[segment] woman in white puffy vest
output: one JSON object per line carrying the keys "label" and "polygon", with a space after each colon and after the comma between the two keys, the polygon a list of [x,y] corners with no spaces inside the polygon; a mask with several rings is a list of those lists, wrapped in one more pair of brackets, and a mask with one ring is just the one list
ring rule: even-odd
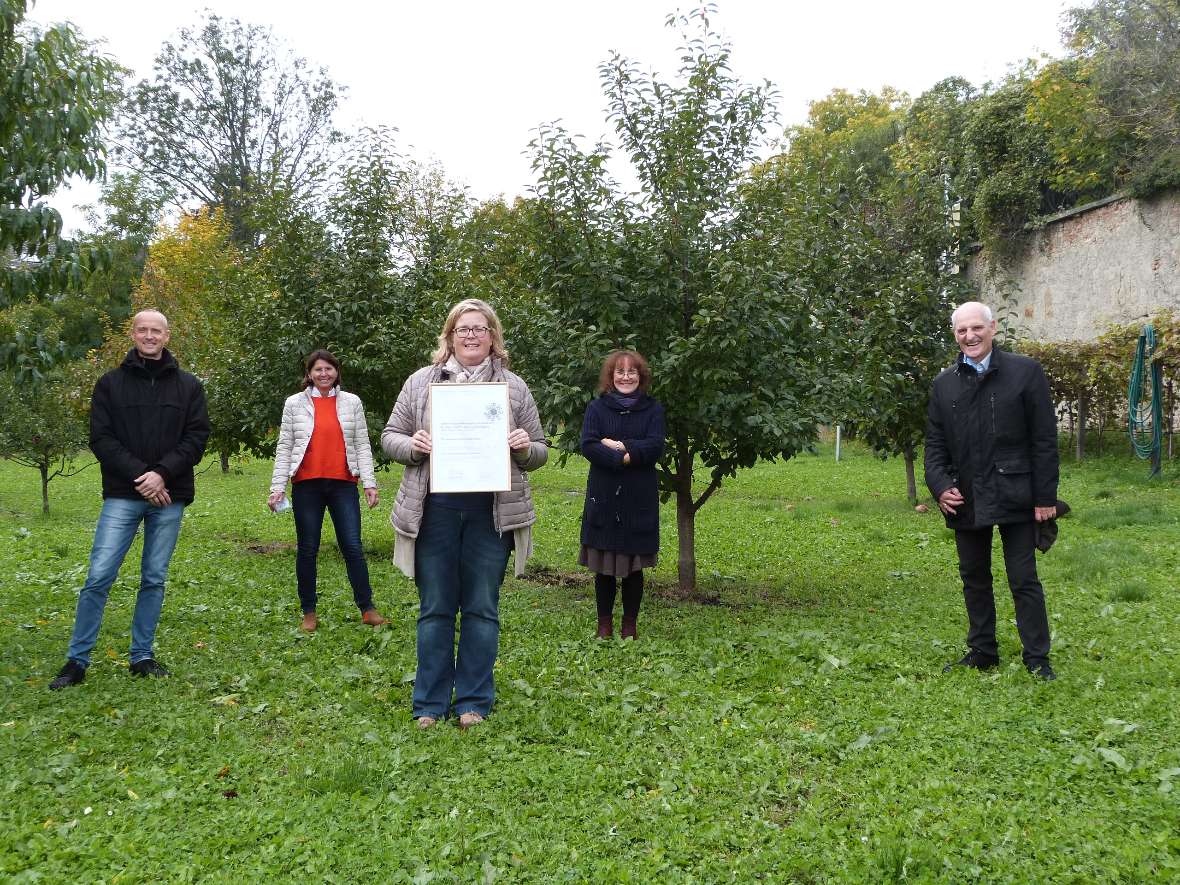
{"label": "woman in white puffy vest", "polygon": [[304,389],[285,400],[268,503],[272,510],[282,509],[288,480],[292,481],[292,500],[297,536],[296,576],[298,592],[303,614],[302,629],[312,633],[318,626],[316,607],[317,558],[325,509],[329,512],[362,622],[375,627],[386,622],[372,602],[372,590],[360,536],[361,518],[356,485],[359,477],[370,510],[378,504],[379,497],[363,404],[358,396],[340,389],[340,362],[327,350],[315,350],[305,360]]}

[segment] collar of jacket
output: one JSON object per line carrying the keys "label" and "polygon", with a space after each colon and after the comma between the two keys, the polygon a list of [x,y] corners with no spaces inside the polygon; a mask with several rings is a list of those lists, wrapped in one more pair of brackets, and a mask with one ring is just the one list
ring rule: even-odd
{"label": "collar of jacket", "polygon": [[[432,379],[433,382],[449,382],[452,377],[451,371],[446,368],[444,364],[435,364]],[[492,375],[492,379],[496,381],[504,381],[504,368],[502,359],[494,356],[491,360]]]}
{"label": "collar of jacket", "polygon": [[[133,346],[121,364],[122,368],[133,371],[137,374],[148,375],[148,371],[144,359]],[[162,366],[159,372],[164,373],[177,370],[178,365],[174,357],[168,349],[164,348],[161,354]]]}
{"label": "collar of jacket", "polygon": [[[987,370],[981,375],[985,377],[997,371],[1003,361],[1003,352],[997,347],[993,346],[991,353],[991,358]],[[964,355],[960,352],[956,358],[955,370],[958,374],[963,375],[969,371],[972,377],[979,374],[974,367],[967,364],[964,359]]]}

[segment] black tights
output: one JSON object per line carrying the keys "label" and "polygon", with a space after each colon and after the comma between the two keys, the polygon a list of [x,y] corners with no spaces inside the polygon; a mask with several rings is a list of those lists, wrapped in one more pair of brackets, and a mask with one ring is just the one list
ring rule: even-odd
{"label": "black tights", "polygon": [[[637,570],[622,579],[622,596],[624,617],[633,619],[637,617],[643,593],[644,580],[642,570]],[[595,587],[597,610],[599,616],[603,618],[612,616],[616,594],[616,576],[595,573]]]}

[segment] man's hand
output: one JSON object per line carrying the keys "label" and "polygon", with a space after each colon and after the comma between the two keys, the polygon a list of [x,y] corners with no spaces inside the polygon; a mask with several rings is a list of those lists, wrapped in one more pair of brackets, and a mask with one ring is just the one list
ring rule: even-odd
{"label": "man's hand", "polygon": [[958,508],[966,501],[957,487],[951,487],[943,492],[938,499],[938,505],[941,511],[947,515],[955,515]]}
{"label": "man's hand", "polygon": [[163,477],[155,471],[148,471],[133,480],[137,490],[144,499],[157,506],[163,507],[171,504],[172,502]]}
{"label": "man's hand", "polygon": [[528,432],[520,428],[516,428],[509,433],[508,438],[508,442],[510,449],[518,451],[523,450],[528,448],[531,442]]}
{"label": "man's hand", "polygon": [[371,509],[377,506],[379,502],[379,490],[375,487],[370,488],[365,488],[364,493],[368,506]]}
{"label": "man's hand", "polygon": [[1057,514],[1057,510],[1056,506],[1046,507],[1039,507],[1034,507],[1035,522],[1040,523],[1050,520],[1055,519]]}

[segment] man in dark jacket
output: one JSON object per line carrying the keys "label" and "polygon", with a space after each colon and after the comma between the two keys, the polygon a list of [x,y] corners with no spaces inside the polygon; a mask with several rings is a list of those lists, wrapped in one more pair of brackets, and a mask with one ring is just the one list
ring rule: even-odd
{"label": "man in dark jacket", "polygon": [[1056,678],[1049,661],[1050,635],[1042,585],[1036,573],[1036,524],[1055,518],[1059,471],[1055,413],[1045,373],[1034,359],[992,348],[996,325],[989,308],[978,302],[966,302],[952,313],[952,328],[961,353],[955,364],[934,379],[929,403],[924,466],[926,483],[955,535],[969,625],[967,655],[946,670],[958,665],[986,670],[999,664],[991,567],[992,526],[999,526],[1007,576],[1013,599],[1025,666],[1036,676],[1048,680]]}
{"label": "man in dark jacket", "polygon": [[95,386],[91,402],[90,446],[100,464],[104,499],[90,556],[88,576],[80,594],[66,663],[49,687],[52,691],[82,682],[96,642],[108,593],[139,527],[143,524],[143,547],[139,588],[133,619],[129,662],[132,675],[166,677],[169,671],[154,659],[153,643],[162,605],[168,567],[179,533],[183,509],[194,498],[194,467],[203,456],[210,429],[203,386],[194,376],[181,370],[165,346],[171,336],[165,315],[148,309],[133,317],[131,336],[135,345],[119,367],[103,375]]}

